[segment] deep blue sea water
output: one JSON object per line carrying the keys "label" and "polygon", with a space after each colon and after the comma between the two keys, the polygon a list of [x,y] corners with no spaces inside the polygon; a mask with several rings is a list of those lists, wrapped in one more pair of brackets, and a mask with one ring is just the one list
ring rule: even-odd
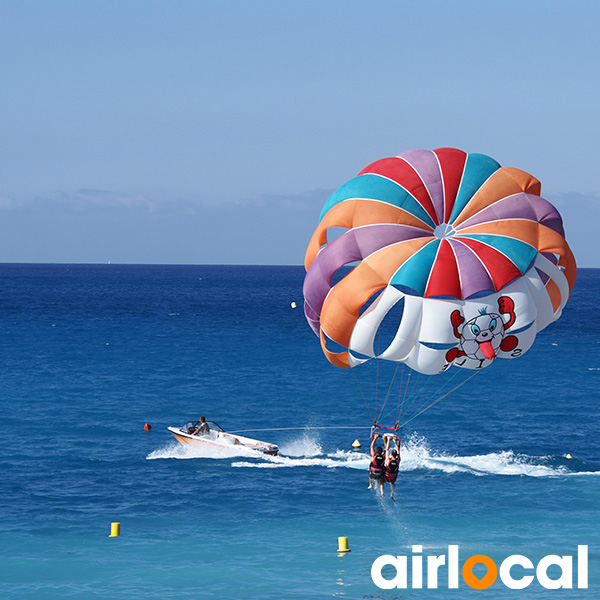
{"label": "deep blue sea water", "polygon": [[[0,342],[2,362],[0,405],[0,599],[211,599],[215,598],[304,599],[333,597],[399,599],[438,598],[596,598],[600,587],[600,423],[598,405],[600,366],[597,301],[600,296],[600,270],[581,270],[573,295],[561,319],[540,333],[533,349],[517,360],[497,362],[406,426],[403,432],[403,460],[395,505],[367,491],[367,446],[377,378],[379,410],[384,402],[392,372],[383,365],[378,374],[371,365],[355,377],[328,364],[302,314],[302,267],[58,265],[11,265],[0,265]],[[497,582],[487,591],[446,589],[443,576],[440,589],[379,590],[369,577],[372,563],[380,554],[411,555],[412,545],[423,545],[425,555],[444,554],[451,543],[460,545],[461,563],[472,554],[487,554],[499,564],[510,554],[524,554],[535,563],[547,554],[574,555],[579,544],[589,544],[589,590],[547,590],[536,582],[516,593]],[[182,448],[165,429],[202,415],[231,430],[272,429],[250,435],[280,445],[282,456],[271,458],[233,453],[223,457]],[[336,551],[338,536],[348,536],[351,553],[339,557]],[[121,522],[121,537],[108,538],[112,521]],[[355,437],[364,445],[358,453],[350,448]],[[361,429],[321,429],[317,427],[365,427]]]}

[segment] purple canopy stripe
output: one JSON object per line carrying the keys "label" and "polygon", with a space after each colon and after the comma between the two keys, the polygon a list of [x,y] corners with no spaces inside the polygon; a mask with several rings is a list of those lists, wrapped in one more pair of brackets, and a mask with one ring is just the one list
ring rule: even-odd
{"label": "purple canopy stripe", "polygon": [[457,232],[471,226],[500,220],[517,219],[523,219],[541,223],[565,237],[562,219],[554,206],[544,199],[535,195],[524,193],[519,193],[499,200],[483,209],[456,227]]}
{"label": "purple canopy stripe", "polygon": [[455,238],[449,240],[457,262],[462,296],[460,299],[465,299],[483,290],[493,290],[494,287],[492,279],[486,267],[475,252]]}
{"label": "purple canopy stripe", "polygon": [[444,222],[444,191],[441,171],[439,162],[434,152],[426,150],[413,150],[402,153],[397,157],[409,163],[421,179],[426,189],[433,204],[437,218],[435,223],[439,224]]}
{"label": "purple canopy stripe", "polygon": [[310,310],[309,322],[317,323],[325,299],[331,288],[334,275],[342,267],[356,261],[362,261],[375,252],[390,245],[400,242],[421,237],[433,237],[430,233],[413,226],[390,224],[371,225],[353,229],[346,232],[321,250],[312,264],[305,279],[303,289],[305,304]]}

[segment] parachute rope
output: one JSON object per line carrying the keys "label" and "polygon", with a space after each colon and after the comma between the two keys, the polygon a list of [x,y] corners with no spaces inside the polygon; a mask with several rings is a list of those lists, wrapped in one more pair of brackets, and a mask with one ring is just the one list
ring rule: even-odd
{"label": "parachute rope", "polygon": [[358,387],[362,397],[363,401],[372,420],[375,422],[375,417],[370,409],[364,393],[355,372],[354,373],[354,369],[350,369],[350,370],[353,374]]}
{"label": "parachute rope", "polygon": [[412,384],[410,384],[412,377],[413,370],[411,368],[404,392],[404,395],[402,403],[402,408],[398,417],[397,421],[399,420],[403,413],[410,410],[417,400],[423,396],[424,391],[430,380],[430,378],[424,378],[422,374],[416,371],[417,375]]}
{"label": "parachute rope", "polygon": [[[396,422],[399,422],[403,409],[406,396],[412,373],[412,370],[409,370],[406,386],[404,390],[404,393],[402,399],[402,403],[398,411],[397,415]],[[402,386],[399,392],[399,401],[400,399],[400,394],[402,391]],[[402,385],[402,380],[401,383]]]}
{"label": "parachute rope", "polygon": [[397,424],[399,421],[401,407],[401,403],[400,396],[402,389],[402,384],[404,372],[405,365],[406,364],[402,363],[402,368],[400,381],[400,385],[398,397],[396,416],[396,420],[395,423]]}
{"label": "parachute rope", "polygon": [[296,427],[274,428],[251,429],[243,430],[230,431],[227,433],[238,434],[242,433],[259,432],[282,431],[297,431],[320,430],[338,429],[351,430],[365,430],[372,429],[372,426],[307,426],[303,427]]}
{"label": "parachute rope", "polygon": [[400,425],[400,427],[404,426],[428,410],[432,407],[451,393],[463,385],[481,371],[476,371],[466,379],[444,394],[432,403],[426,407],[406,421]]}
{"label": "parachute rope", "polygon": [[389,386],[382,406],[380,411],[377,417],[377,420],[380,421],[386,404],[394,383],[400,363],[397,363],[396,367],[395,369]]}
{"label": "parachute rope", "polygon": [[[396,416],[396,423],[399,423],[402,415],[407,413],[416,404],[415,411],[420,413],[418,409],[418,405],[424,406],[434,398],[441,394],[457,377],[465,373],[459,370],[454,371],[446,380],[431,393],[424,393],[427,387],[433,378],[429,377],[423,379],[422,374],[418,373],[417,378],[413,384],[413,388],[409,390],[411,378],[413,371],[409,369],[409,375],[407,379],[406,386],[402,390],[402,377],[401,379],[399,395],[399,404]],[[394,408],[384,416],[380,415],[380,421],[384,421],[393,413]],[[418,383],[423,381],[423,384],[417,387]],[[468,380],[467,377],[463,382]]]}
{"label": "parachute rope", "polygon": [[409,392],[408,396],[408,400],[405,407],[406,411],[412,410],[413,405],[425,396],[425,391],[432,379],[431,377],[427,377],[420,373],[419,372],[416,380],[413,384],[413,389]]}
{"label": "parachute rope", "polygon": [[[375,403],[374,410],[376,416],[378,413],[377,409],[378,399],[379,377],[380,359],[378,358],[376,360],[376,372],[375,395]],[[378,344],[377,353],[377,357],[380,353],[381,335],[381,329],[379,329],[377,335],[377,341],[378,339],[377,346]],[[384,403],[385,406],[385,400]]]}

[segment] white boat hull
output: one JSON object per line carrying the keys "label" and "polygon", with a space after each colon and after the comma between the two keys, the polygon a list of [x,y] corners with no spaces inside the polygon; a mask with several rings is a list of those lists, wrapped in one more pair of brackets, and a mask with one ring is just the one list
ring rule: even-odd
{"label": "white boat hull", "polygon": [[233,449],[237,446],[242,447],[273,456],[277,455],[279,450],[277,445],[271,444],[242,436],[220,431],[211,430],[209,434],[204,435],[200,434],[195,435],[185,432],[182,428],[176,427],[168,427],[168,429],[179,443],[183,445],[189,445],[225,451]]}

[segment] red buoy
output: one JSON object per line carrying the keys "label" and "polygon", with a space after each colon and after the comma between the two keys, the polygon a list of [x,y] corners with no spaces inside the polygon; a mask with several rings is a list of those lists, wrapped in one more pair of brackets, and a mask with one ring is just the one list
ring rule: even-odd
{"label": "red buoy", "polygon": [[150,431],[152,427],[151,426],[149,423],[145,423],[144,428],[145,431]]}

